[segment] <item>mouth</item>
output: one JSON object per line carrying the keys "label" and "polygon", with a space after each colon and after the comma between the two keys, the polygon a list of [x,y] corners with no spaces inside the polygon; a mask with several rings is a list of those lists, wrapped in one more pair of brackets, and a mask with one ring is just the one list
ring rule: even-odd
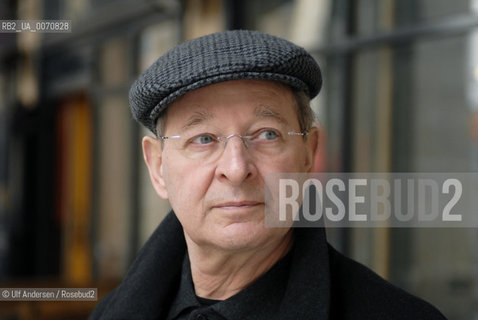
{"label": "mouth", "polygon": [[211,208],[215,209],[215,208],[228,210],[241,209],[247,209],[259,206],[263,204],[263,202],[253,201],[234,201],[232,202],[226,202],[215,205]]}

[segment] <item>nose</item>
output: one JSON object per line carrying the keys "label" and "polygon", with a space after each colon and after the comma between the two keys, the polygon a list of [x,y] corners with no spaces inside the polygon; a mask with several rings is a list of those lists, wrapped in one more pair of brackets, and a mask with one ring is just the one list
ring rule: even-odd
{"label": "nose", "polygon": [[224,147],[227,145],[228,140],[234,137],[237,137],[242,140],[243,144],[247,147],[248,145],[247,141],[244,139],[248,137],[244,137],[238,134],[230,134],[229,136],[223,137]]}
{"label": "nose", "polygon": [[224,149],[219,160],[217,161],[216,174],[217,179],[228,182],[234,185],[239,185],[246,180],[250,179],[257,174],[257,170],[245,143],[240,135],[230,135],[225,142]]}

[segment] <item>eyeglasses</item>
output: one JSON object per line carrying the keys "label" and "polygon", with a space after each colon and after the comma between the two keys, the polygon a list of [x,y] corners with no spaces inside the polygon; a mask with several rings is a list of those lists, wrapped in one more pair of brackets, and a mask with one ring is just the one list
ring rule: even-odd
{"label": "eyeglasses", "polygon": [[231,134],[227,136],[223,136],[212,133],[214,130],[209,131],[191,132],[185,135],[159,136],[158,138],[164,141],[169,141],[174,148],[180,151],[182,155],[189,159],[200,160],[206,162],[212,162],[217,160],[222,154],[230,138],[236,137],[242,140],[243,145],[247,148],[248,152],[254,156],[273,157],[282,152],[290,145],[294,136],[299,136],[304,137],[308,135],[308,131],[299,132],[289,131],[273,128],[262,128],[249,135]]}

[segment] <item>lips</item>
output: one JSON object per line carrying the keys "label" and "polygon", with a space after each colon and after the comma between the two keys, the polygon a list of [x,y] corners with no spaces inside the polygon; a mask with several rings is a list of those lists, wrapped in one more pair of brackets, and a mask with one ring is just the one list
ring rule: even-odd
{"label": "lips", "polygon": [[229,208],[234,209],[247,208],[256,206],[264,204],[262,203],[264,202],[254,201],[233,201],[229,202],[226,202],[215,205],[211,208],[220,208],[225,209]]}

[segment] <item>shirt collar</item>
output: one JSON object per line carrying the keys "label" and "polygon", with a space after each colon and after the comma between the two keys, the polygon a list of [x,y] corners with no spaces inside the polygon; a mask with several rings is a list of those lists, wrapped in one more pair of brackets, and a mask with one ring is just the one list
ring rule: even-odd
{"label": "shirt collar", "polygon": [[[280,307],[282,299],[285,293],[290,263],[290,252],[278,262],[267,272],[256,280],[250,285],[235,295],[225,300],[219,302],[207,308],[229,320],[254,318],[263,319],[270,319],[277,313]],[[202,307],[196,297],[192,280],[189,258],[186,254],[183,262],[181,280],[175,299],[172,305],[167,319],[173,319],[187,309],[191,310]]]}
{"label": "shirt collar", "polygon": [[180,313],[187,309],[197,308],[201,306],[201,305],[196,298],[194,287],[193,285],[189,259],[188,254],[186,253],[183,261],[181,273],[181,278],[178,290],[175,298],[170,308],[169,313],[167,319],[173,319],[177,317]]}

